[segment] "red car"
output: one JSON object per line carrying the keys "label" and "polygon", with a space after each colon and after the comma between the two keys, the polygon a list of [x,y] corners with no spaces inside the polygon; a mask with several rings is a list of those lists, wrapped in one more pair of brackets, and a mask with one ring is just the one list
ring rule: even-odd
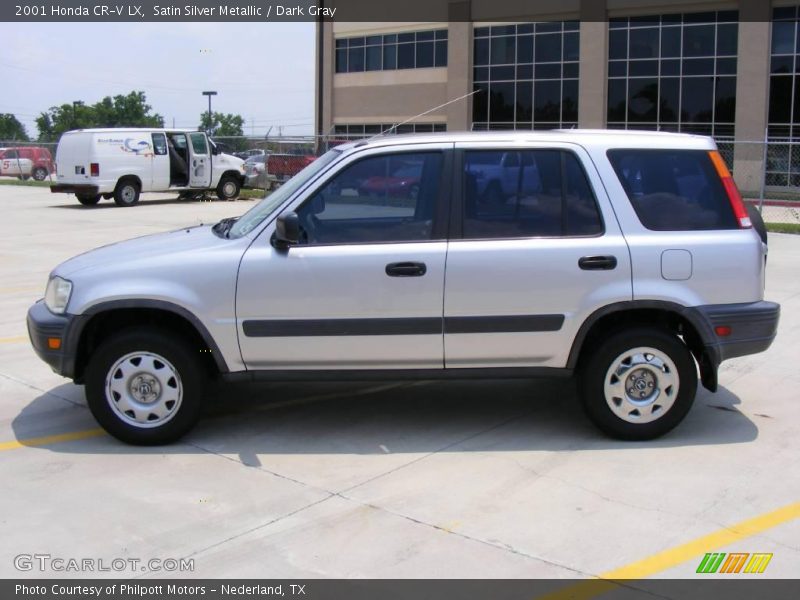
{"label": "red car", "polygon": [[284,182],[292,177],[314,161],[317,158],[313,155],[280,154],[274,153],[268,155],[267,162],[267,173],[276,177],[277,181]]}
{"label": "red car", "polygon": [[360,192],[369,195],[385,195],[399,197],[407,197],[412,199],[416,199],[419,189],[420,177],[420,168],[417,166],[410,166],[399,169],[389,176],[373,176],[363,181],[359,187]]}
{"label": "red car", "polygon": [[33,164],[31,174],[34,179],[41,181],[47,178],[51,173],[55,173],[55,166],[50,152],[47,148],[39,147],[12,147],[0,149],[0,160],[9,160],[19,158],[31,160]]}

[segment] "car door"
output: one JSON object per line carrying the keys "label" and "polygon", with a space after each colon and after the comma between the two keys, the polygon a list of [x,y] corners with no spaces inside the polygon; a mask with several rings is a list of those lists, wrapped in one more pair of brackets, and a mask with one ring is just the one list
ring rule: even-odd
{"label": "car door", "polygon": [[[502,144],[456,144],[453,225],[446,266],[445,309],[445,367],[564,367],[577,329],[588,315],[605,304],[632,299],[629,252],[603,187],[586,151],[575,144],[509,146]],[[490,177],[501,177],[509,186],[501,195],[481,193],[480,181]],[[512,181],[508,174],[491,172],[501,163],[512,169],[517,181]],[[514,160],[500,160],[500,155],[513,152],[519,154]]]}
{"label": "car door", "polygon": [[189,186],[197,188],[209,188],[211,184],[211,161],[209,148],[207,139],[205,134],[201,132],[192,132],[188,134],[190,143],[188,144],[190,157],[189,162]]}
{"label": "car door", "polygon": [[165,133],[161,132],[155,132],[151,134],[152,136],[152,148],[153,146],[151,189],[155,191],[167,190],[170,185],[170,159],[168,153],[168,147]]}
{"label": "car door", "polygon": [[246,252],[241,263],[237,292],[237,323],[243,359],[248,369],[402,369],[443,367],[442,316],[447,218],[452,144],[415,145],[401,152],[377,148],[363,151],[342,161],[334,173],[283,210],[296,211],[302,228],[301,242],[286,249],[276,249],[271,243],[275,223],[268,226]]}

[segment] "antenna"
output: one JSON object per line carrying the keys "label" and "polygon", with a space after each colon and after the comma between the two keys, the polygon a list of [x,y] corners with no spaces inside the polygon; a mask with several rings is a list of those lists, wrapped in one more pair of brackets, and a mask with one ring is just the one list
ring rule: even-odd
{"label": "antenna", "polygon": [[448,101],[444,103],[429,109],[410,118],[400,123],[392,125],[391,127],[369,138],[368,141],[387,134],[401,126],[417,119],[420,117],[428,114],[451,104],[469,97],[479,92],[484,90],[480,88]]}

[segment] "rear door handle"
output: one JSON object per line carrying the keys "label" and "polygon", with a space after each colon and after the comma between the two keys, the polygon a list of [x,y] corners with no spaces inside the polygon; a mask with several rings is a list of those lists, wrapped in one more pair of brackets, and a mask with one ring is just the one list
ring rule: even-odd
{"label": "rear door handle", "polygon": [[617,264],[617,260],[615,256],[586,256],[579,259],[578,264],[582,270],[612,270],[616,268]]}
{"label": "rear door handle", "polygon": [[385,271],[388,276],[393,277],[417,277],[425,275],[427,269],[425,263],[417,262],[399,262],[387,264]]}

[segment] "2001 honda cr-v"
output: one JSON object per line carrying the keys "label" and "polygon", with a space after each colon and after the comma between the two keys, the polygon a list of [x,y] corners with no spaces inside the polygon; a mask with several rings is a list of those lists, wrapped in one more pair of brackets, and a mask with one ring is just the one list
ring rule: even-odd
{"label": "2001 honda cr-v", "polygon": [[712,392],[717,386],[717,368],[723,360],[768,349],[776,333],[780,306],[763,300],[767,234],[755,230],[728,170],[711,139],[689,135],[578,131],[390,136],[341,146],[326,153],[242,217],[113,244],[67,260],[51,273],[44,299],[30,307],[27,326],[34,349],[56,372],[85,384],[88,403],[99,423],[118,439],[137,444],[165,443],[181,437],[198,420],[207,378],[240,379],[501,377],[577,374],[587,414],[606,434],[627,439],[651,439],[674,428],[690,410],[699,378]]}

